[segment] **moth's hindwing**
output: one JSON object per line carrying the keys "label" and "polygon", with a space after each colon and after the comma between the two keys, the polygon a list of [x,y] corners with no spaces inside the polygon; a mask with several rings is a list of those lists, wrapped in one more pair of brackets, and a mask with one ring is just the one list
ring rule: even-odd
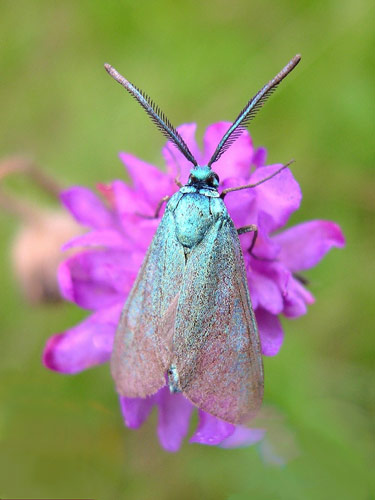
{"label": "moth's hindwing", "polygon": [[173,214],[167,209],[148,250],[147,254],[123,310],[115,338],[111,362],[111,371],[116,384],[117,390],[121,395],[129,397],[144,397],[152,394],[165,385],[165,374],[171,361],[170,356],[176,309],[184,271],[185,263],[183,248],[177,240]]}
{"label": "moth's hindwing", "polygon": [[225,215],[212,225],[202,241],[192,251],[188,259],[178,304],[173,342],[174,362],[178,374],[180,389],[198,408],[234,424],[244,423],[254,416],[261,404],[263,396],[263,368],[259,338],[256,323],[249,296],[246,273],[238,235],[231,219]]}

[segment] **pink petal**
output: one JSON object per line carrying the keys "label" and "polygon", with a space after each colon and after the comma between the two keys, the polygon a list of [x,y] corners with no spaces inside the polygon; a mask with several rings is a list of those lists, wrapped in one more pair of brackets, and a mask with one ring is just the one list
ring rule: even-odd
{"label": "pink petal", "polygon": [[236,426],[233,434],[220,443],[220,447],[225,448],[232,448],[248,446],[252,445],[257,443],[263,439],[266,431],[263,429],[253,429],[241,426]]}
{"label": "pink petal", "polygon": [[153,396],[144,398],[128,398],[120,396],[119,398],[120,402],[120,405],[124,421],[126,426],[133,429],[139,428],[145,421],[148,417],[151,411],[154,404],[155,404],[155,400]]}
{"label": "pink petal", "polygon": [[[224,152],[220,159],[212,165],[213,170],[218,174],[221,181],[229,177],[247,177],[250,172],[250,168],[254,152],[251,137],[247,130],[244,130],[242,134],[228,150]],[[231,122],[219,122],[209,126],[206,130],[203,141],[204,143],[204,152],[203,163],[207,164],[222,138],[232,124]]]}
{"label": "pink petal", "polygon": [[252,164],[256,166],[257,168],[265,165],[267,155],[267,151],[266,148],[262,147],[260,147],[256,149],[256,150],[253,157]]}
{"label": "pink petal", "polygon": [[71,257],[61,263],[58,270],[58,279],[61,292],[63,297],[86,309],[103,309],[119,301],[124,301],[135,279],[141,260],[135,253],[129,255],[119,249],[110,249],[110,250],[82,252]]}
{"label": "pink petal", "polygon": [[110,227],[113,222],[112,216],[109,210],[104,205],[100,199],[89,189],[82,187],[76,186],[62,192],[60,196],[62,202],[80,224],[86,226],[99,229]]}
{"label": "pink petal", "polygon": [[[127,220],[127,233],[125,236],[127,242],[133,250],[129,250],[131,255],[131,252],[142,252],[143,258],[149,246],[160,222],[160,219],[156,219],[148,220],[144,219],[140,220]],[[141,260],[140,264],[143,262]]]}
{"label": "pink petal", "polygon": [[91,231],[83,235],[74,238],[65,244],[62,248],[64,251],[72,248],[83,247],[106,247],[119,248],[126,249],[126,243],[124,239],[119,232],[112,229],[105,229],[103,230]]}
{"label": "pink petal", "polygon": [[280,252],[280,245],[271,238],[269,234],[270,216],[262,211],[258,211],[258,218],[257,222],[258,226],[258,235],[254,249],[254,254],[255,256],[268,261],[277,260]]}
{"label": "pink petal", "polygon": [[113,200],[114,202],[113,196],[113,192],[111,183],[102,183],[98,182],[100,183],[96,183],[96,188],[102,197],[106,202],[111,209],[112,210],[114,205]]}
{"label": "pink petal", "polygon": [[249,282],[251,279],[252,268],[258,268],[259,263],[263,264],[260,273],[268,274],[263,268],[270,264],[276,263],[280,249],[279,245],[272,241],[263,230],[259,230],[255,245],[250,255],[249,251],[253,241],[254,233],[250,232],[239,235],[242,251],[249,277]]}
{"label": "pink petal", "polygon": [[142,193],[137,191],[132,187],[119,180],[112,181],[113,200],[116,213],[120,219],[130,214],[133,215],[137,213],[150,216],[154,214],[157,204],[153,206],[150,200]]}
{"label": "pink petal", "polygon": [[337,247],[342,248],[345,244],[345,239],[339,226],[333,222],[321,220],[316,220],[300,224],[289,229],[273,237],[273,240],[281,246],[281,250],[279,258],[292,272],[295,272],[311,268],[317,264],[332,247]]}
{"label": "pink petal", "polygon": [[157,401],[159,412],[158,435],[161,444],[167,451],[174,452],[180,448],[182,440],[186,435],[188,431],[190,419],[193,408],[192,404],[180,393],[178,394],[171,394],[168,387],[163,387],[157,394],[155,397]]}
{"label": "pink petal", "polygon": [[[255,192],[251,189],[246,189],[235,192],[228,193],[224,200],[224,202],[234,223],[237,228],[252,224],[257,224],[257,209]],[[221,184],[222,190],[231,187],[236,187],[240,185],[244,185],[249,182],[249,178],[243,177],[239,178],[226,178]]]}
{"label": "pink petal", "polygon": [[289,280],[285,291],[284,300],[284,305],[283,314],[288,317],[298,317],[305,314],[307,311],[307,304],[312,304],[315,300],[313,296],[298,280],[291,276]]}
{"label": "pink petal", "polygon": [[[249,290],[253,308],[262,307],[273,314],[279,314],[283,311],[284,303],[283,299],[286,292],[286,286],[291,274],[285,267],[277,262],[276,258],[279,250],[279,246],[273,243],[269,244],[269,239],[265,238],[261,231],[256,244],[250,256],[249,251],[253,236],[253,232],[240,235],[240,239],[248,282]],[[256,259],[253,255],[257,255]]]}
{"label": "pink petal", "polygon": [[109,360],[115,331],[118,323],[122,305],[118,304],[111,308],[101,311],[95,313],[76,326],[68,330],[63,333],[52,336],[47,342],[43,355],[43,362],[46,367],[52,370],[68,374],[73,374]]}
{"label": "pink petal", "polygon": [[[302,196],[299,186],[289,169],[285,169],[276,176],[254,188],[256,194],[259,213],[263,213],[266,217],[262,221],[268,231],[273,231],[285,225],[291,214],[299,208]],[[256,169],[251,178],[251,183],[255,183],[267,177],[279,169],[283,165],[277,164]]]}
{"label": "pink petal", "polygon": [[283,298],[279,287],[277,283],[267,275],[262,273],[259,273],[253,269],[254,270],[249,270],[248,275],[249,285],[251,292],[251,298],[255,300],[255,296],[257,306],[264,308],[272,314],[280,314],[283,309]]}
{"label": "pink petal", "polygon": [[125,240],[135,248],[146,251],[157,228],[161,217],[165,209],[165,202],[160,211],[160,217],[157,219],[154,218],[150,219],[149,216],[154,216],[158,203],[150,204],[148,199],[143,196],[121,181],[114,181],[112,185],[118,225],[120,226],[118,230],[123,236]]}
{"label": "pink petal", "polygon": [[262,354],[266,356],[273,356],[278,353],[282,345],[284,337],[284,333],[280,321],[276,316],[261,308],[258,308],[255,312],[259,331],[262,349]]}
{"label": "pink petal", "polygon": [[143,161],[132,155],[127,153],[122,152],[118,155],[129,172],[134,184],[134,189],[148,201],[152,205],[157,205],[161,198],[172,193],[172,189],[173,179],[152,165]]}
{"label": "pink petal", "polygon": [[190,442],[194,442],[209,445],[217,445],[223,442],[227,438],[233,434],[235,430],[235,426],[201,410],[199,410],[199,423],[194,435],[190,438]]}
{"label": "pink petal", "polygon": [[[254,309],[261,306],[273,314],[278,314],[282,312],[284,307],[284,300],[287,294],[287,286],[291,276],[290,271],[284,266],[276,261],[271,261],[256,259],[245,254],[245,259],[249,285],[250,294],[254,305]],[[257,245],[254,252],[258,253]]]}
{"label": "pink petal", "polygon": [[[172,179],[178,177],[183,184],[187,183],[190,174],[190,170],[193,168],[193,164],[185,158],[185,157],[169,140],[164,148],[163,147],[162,153],[165,159],[167,165],[167,169]],[[185,124],[177,127],[177,130],[187,145],[190,151],[198,163],[201,164],[201,153],[195,139],[196,126],[195,122],[190,124]]]}

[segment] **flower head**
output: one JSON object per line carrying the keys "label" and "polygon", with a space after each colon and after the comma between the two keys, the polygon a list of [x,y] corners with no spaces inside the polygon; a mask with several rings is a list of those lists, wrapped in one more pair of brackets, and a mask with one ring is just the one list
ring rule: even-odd
{"label": "flower head", "polygon": [[[167,171],[163,172],[127,153],[121,153],[120,158],[126,167],[133,181],[132,187],[117,179],[107,186],[99,185],[100,197],[86,188],[74,187],[62,193],[62,201],[78,222],[90,229],[87,233],[65,244],[66,249],[75,247],[80,249],[60,265],[58,275],[62,295],[68,300],[91,311],[91,315],[80,324],[49,339],[44,352],[44,362],[47,367],[58,372],[72,374],[109,360],[115,332],[123,306],[160,219],[150,219],[143,216],[152,216],[162,197],[172,194],[178,189],[174,180],[177,176],[186,183],[192,165],[168,142],[163,150]],[[250,294],[258,323],[263,355],[272,356],[279,352],[284,336],[283,330],[278,316],[299,317],[315,299],[299,278],[298,273],[315,266],[332,246],[343,247],[344,238],[339,227],[332,222],[319,220],[307,222],[282,231],[291,214],[298,209],[301,201],[301,191],[290,170],[286,168],[278,175],[253,189],[247,189],[226,195],[225,202],[236,227],[257,224],[259,233],[255,246],[250,255],[251,235],[240,236],[248,279]],[[120,404],[125,423],[128,427],[137,428],[146,420],[153,406],[157,406],[159,413],[158,437],[163,447],[171,452],[177,450],[187,433],[193,406],[182,394],[171,394],[166,386],[146,399],[120,397]],[[215,171],[220,177],[220,189],[259,182],[280,168],[280,164],[266,165],[266,150],[261,148],[254,150],[249,132],[243,132],[237,141],[215,164]],[[199,409],[199,424],[189,441],[225,447],[234,447],[252,444],[262,439],[264,430],[231,425]],[[219,122],[208,127],[205,133],[201,153],[195,140],[196,124],[182,125],[178,130],[199,164],[205,165],[228,127],[229,123]]]}

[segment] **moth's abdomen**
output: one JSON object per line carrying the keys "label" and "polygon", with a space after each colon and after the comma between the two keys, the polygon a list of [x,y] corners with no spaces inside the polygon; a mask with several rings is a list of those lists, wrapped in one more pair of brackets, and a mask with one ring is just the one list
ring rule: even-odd
{"label": "moth's abdomen", "polygon": [[192,248],[201,242],[208,230],[217,218],[217,214],[213,214],[210,206],[212,198],[210,198],[198,193],[189,193],[183,195],[174,211],[174,215],[176,226],[176,236],[179,242],[185,247]]}

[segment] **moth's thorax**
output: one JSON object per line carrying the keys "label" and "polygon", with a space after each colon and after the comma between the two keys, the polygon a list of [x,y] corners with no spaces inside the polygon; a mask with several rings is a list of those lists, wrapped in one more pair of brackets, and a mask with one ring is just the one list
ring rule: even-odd
{"label": "moth's thorax", "polygon": [[220,196],[216,188],[208,187],[207,185],[201,184],[187,184],[180,189],[180,193],[187,194],[191,193],[195,193],[211,198],[219,198]]}
{"label": "moth's thorax", "polygon": [[185,247],[192,248],[202,240],[209,229],[218,219],[228,215],[226,208],[222,200],[215,189],[217,196],[212,196],[213,192],[206,193],[204,188],[202,189],[187,185],[181,188],[179,192],[172,197],[168,204],[168,208],[174,215],[176,235],[179,242]]}

